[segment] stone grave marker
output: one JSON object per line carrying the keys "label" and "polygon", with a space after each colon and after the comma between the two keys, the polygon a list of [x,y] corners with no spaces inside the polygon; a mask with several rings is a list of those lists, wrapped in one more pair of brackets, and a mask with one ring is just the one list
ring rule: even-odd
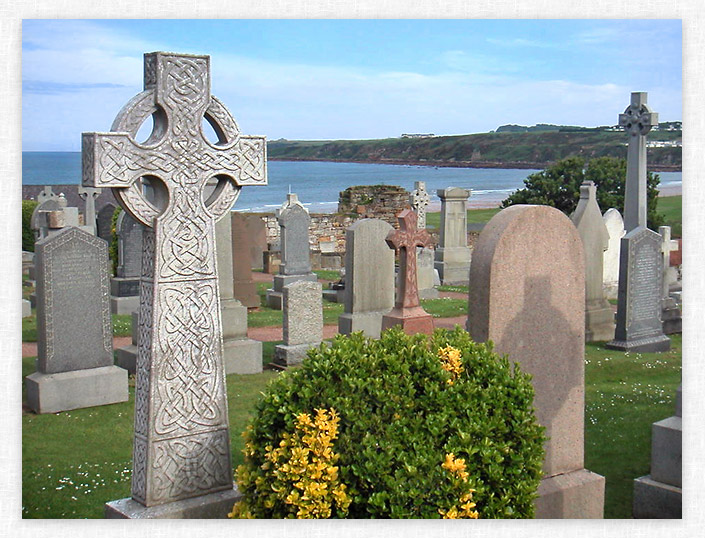
{"label": "stone grave marker", "polygon": [[22,300],[22,317],[30,317],[31,315],[31,304],[29,300],[23,299]]}
{"label": "stone grave marker", "polygon": [[646,103],[647,97],[646,92],[632,92],[630,105],[619,117],[619,124],[624,127],[629,136],[625,196],[625,228],[627,232],[621,242],[617,319],[614,339],[606,344],[607,348],[625,351],[657,352],[670,350],[670,340],[663,333],[661,314],[662,282],[661,237],[647,227],[646,137],[652,126],[658,124],[658,115],[650,110]]}
{"label": "stone grave marker", "polygon": [[682,317],[681,310],[676,300],[671,296],[670,291],[671,285],[677,281],[678,277],[676,268],[671,266],[671,252],[679,248],[678,242],[671,240],[671,230],[670,226],[661,226],[658,231],[661,236],[662,270],[662,309],[661,314],[663,334],[674,334],[682,332]]}
{"label": "stone grave marker", "polygon": [[239,238],[234,232],[231,219],[226,216],[216,223],[216,244],[218,275],[223,333],[223,361],[226,374],[249,374],[262,372],[262,342],[247,338],[248,321],[247,316],[247,307],[242,304],[234,294],[234,286],[237,282],[234,277],[236,256],[233,252]]}
{"label": "stone grave marker", "polygon": [[[223,340],[216,260],[215,222],[229,213],[243,185],[266,185],[266,143],[264,137],[241,135],[232,115],[218,99],[210,95],[210,57],[157,52],[144,54],[144,91],[129,101],[117,116],[109,133],[83,133],[83,186],[110,188],[122,207],[144,226],[137,368],[135,395],[135,431],[133,453],[132,498],[107,503],[106,518],[194,518],[225,517],[239,497],[233,486],[223,354]],[[142,123],[151,116],[155,124],[153,133],[143,145],[133,139]],[[216,145],[203,137],[202,119],[210,122],[219,140]],[[150,177],[152,198],[145,198],[142,178]],[[217,178],[217,187],[204,197],[210,178]]]}
{"label": "stone grave marker", "polygon": [[289,366],[303,362],[309,348],[320,345],[323,337],[322,286],[320,282],[303,280],[290,283],[283,288],[283,337],[284,343],[275,347],[274,360],[278,365]]}
{"label": "stone grave marker", "polygon": [[114,212],[117,208],[114,204],[108,203],[99,210],[96,219],[97,235],[110,244],[112,240],[112,220]]}
{"label": "stone grave marker", "polygon": [[29,407],[37,413],[51,413],[127,401],[128,397],[127,371],[113,365],[112,328],[108,297],[108,263],[107,244],[88,233],[75,227],[68,227],[36,242],[35,256],[37,271],[37,324],[38,346],[37,372],[26,377],[27,399]]}
{"label": "stone grave marker", "polygon": [[606,299],[616,299],[618,290],[619,272],[620,246],[621,238],[625,235],[624,222],[620,213],[616,208],[609,208],[603,216],[603,220],[608,231],[609,235],[608,249],[604,252],[603,263],[603,287]]}
{"label": "stone grave marker", "polygon": [[604,502],[604,478],[584,468],[584,350],[585,271],[582,242],[574,225],[561,211],[547,206],[515,205],[501,211],[487,223],[476,242],[471,265],[467,328],[473,340],[480,342],[493,341],[497,352],[520,364],[522,371],[531,374],[535,392],[534,405],[538,422],[545,427],[548,440],[545,445],[544,476],[539,487],[536,508],[536,518],[602,518]]}
{"label": "stone grave marker", "polygon": [[41,239],[47,236],[49,225],[47,219],[47,212],[52,211],[60,211],[67,207],[67,203],[65,197],[56,195],[50,196],[45,192],[47,188],[51,192],[51,187],[45,187],[45,191],[41,193],[38,197],[39,204],[35,208],[30,219],[30,228],[35,231],[35,235],[37,239]]}
{"label": "stone grave marker", "polygon": [[358,331],[363,331],[367,337],[379,338],[382,325],[382,317],[394,307],[395,298],[394,279],[394,251],[389,248],[385,239],[394,230],[391,225],[380,219],[361,219],[352,224],[346,231],[344,310],[338,321],[338,329],[341,334],[348,334]]}
{"label": "stone grave marker", "polygon": [[[440,295],[438,291],[434,286],[435,279],[434,256],[434,250],[431,248],[417,248],[418,290],[420,299],[429,299],[436,298]],[[412,210],[417,214],[417,229],[421,230],[426,228],[426,211],[430,201],[430,196],[426,190],[424,182],[418,180],[415,184],[415,190],[410,193],[410,202]]]}
{"label": "stone grave marker", "polygon": [[116,228],[118,252],[118,260],[115,277],[111,278],[110,288],[111,300],[111,312],[115,314],[129,314],[139,309],[140,299],[140,279],[141,275],[144,226],[127,212],[123,211],[119,214],[116,223]]}
{"label": "stone grave marker", "polygon": [[440,241],[435,251],[435,267],[439,274],[442,285],[467,285],[471,255],[467,242],[467,215],[466,202],[472,191],[455,187],[451,187],[436,191],[441,200]]}
{"label": "stone grave marker", "polygon": [[120,367],[128,371],[129,374],[134,375],[136,374],[137,357],[139,342],[139,313],[135,311],[131,313],[131,342],[129,345],[116,349],[116,364]]}
{"label": "stone grave marker", "polygon": [[580,188],[580,199],[576,209],[571,218],[581,238],[585,255],[585,283],[586,287],[585,306],[585,334],[586,342],[612,340],[614,336],[615,326],[613,309],[604,295],[603,286],[603,255],[609,244],[609,234],[604,222],[596,197],[596,185],[591,181],[584,181]]}
{"label": "stone grave marker", "polygon": [[260,297],[257,292],[257,288],[252,276],[252,252],[254,245],[253,237],[251,233],[250,219],[244,214],[233,212],[231,219],[231,240],[233,287],[234,297],[247,308],[260,307]]}
{"label": "stone grave marker", "polygon": [[399,213],[398,217],[400,229],[390,231],[386,238],[387,245],[399,252],[400,267],[399,271],[400,277],[394,308],[382,317],[382,331],[396,325],[401,325],[405,333],[410,334],[420,333],[431,334],[434,328],[432,316],[423,310],[419,302],[417,280],[416,247],[427,247],[432,240],[426,229],[416,230],[416,214],[408,208]]}
{"label": "stone grave marker", "polygon": [[283,288],[290,283],[301,280],[314,281],[318,280],[316,274],[311,271],[310,256],[309,229],[310,217],[308,210],[301,203],[295,193],[289,193],[286,201],[278,212],[277,219],[280,227],[281,255],[281,262],[279,266],[279,274],[274,276],[272,289],[267,290],[266,297],[268,306],[275,309],[282,309]]}
{"label": "stone grave marker", "polygon": [[682,519],[682,393],[680,385],[677,390],[675,415],[652,424],[651,451],[651,461],[650,474],[635,479],[634,483],[633,506],[633,518],[638,519]]}
{"label": "stone grave marker", "polygon": [[97,233],[97,225],[95,205],[95,201],[102,194],[102,189],[97,189],[78,185],[78,195],[85,201],[84,216],[84,224],[95,236]]}
{"label": "stone grave marker", "polygon": [[[259,216],[250,214],[243,214],[246,223],[248,236],[251,242],[251,269],[263,270],[263,252],[267,250],[266,228],[266,224]],[[237,214],[234,212],[233,217]]]}

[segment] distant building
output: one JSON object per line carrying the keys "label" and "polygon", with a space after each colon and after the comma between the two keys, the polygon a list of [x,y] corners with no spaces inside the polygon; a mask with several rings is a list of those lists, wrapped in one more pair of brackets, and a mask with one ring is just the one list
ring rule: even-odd
{"label": "distant building", "polygon": [[401,138],[428,138],[435,137],[435,134],[431,133],[425,134],[414,133],[414,134],[403,133],[402,135],[401,133]]}

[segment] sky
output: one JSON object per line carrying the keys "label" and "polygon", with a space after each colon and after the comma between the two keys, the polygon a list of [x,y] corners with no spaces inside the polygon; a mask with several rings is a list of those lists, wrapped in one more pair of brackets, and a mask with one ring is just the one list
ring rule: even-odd
{"label": "sky", "polygon": [[128,100],[143,89],[143,53],[161,51],[211,55],[211,91],[230,109],[243,134],[264,135],[269,139],[309,140],[390,138],[406,133],[462,134],[491,131],[504,124],[533,125],[539,123],[591,126],[616,125],[618,116],[629,104],[631,91],[648,91],[648,103],[662,121],[682,120],[682,33],[680,20],[451,20],[110,20],[24,19],[22,26],[22,146],[24,151],[80,151],[81,132],[108,131],[116,114]]}

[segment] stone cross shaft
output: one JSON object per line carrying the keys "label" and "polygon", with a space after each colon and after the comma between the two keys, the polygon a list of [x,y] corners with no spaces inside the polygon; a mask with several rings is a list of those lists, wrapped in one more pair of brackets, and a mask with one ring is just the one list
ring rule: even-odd
{"label": "stone cross shaft", "polygon": [[417,181],[415,184],[415,190],[410,195],[410,202],[412,209],[417,213],[417,229],[426,229],[426,211],[427,207],[430,203],[430,196],[425,187],[425,182]]}
{"label": "stone cross shaft", "polygon": [[626,109],[624,113],[619,115],[619,125],[624,127],[629,136],[627,164],[627,171],[624,201],[625,199],[624,217],[625,229],[627,233],[640,226],[645,227],[647,223],[647,169],[646,136],[653,126],[658,126],[658,114],[651,111],[647,104],[647,92],[631,92],[631,103]]}
{"label": "stone cross shaft", "polygon": [[[222,332],[215,250],[215,222],[229,212],[243,185],[266,185],[266,147],[264,137],[242,136],[232,115],[219,100],[210,95],[210,57],[156,52],[144,56],[144,91],[129,101],[117,116],[109,133],[83,133],[83,186],[111,189],[122,207],[146,227],[144,232],[142,274],[140,284],[139,343],[136,373],[132,498],[147,507],[233,488],[222,348]],[[145,143],[137,143],[134,138],[141,124],[151,116],[155,127]],[[209,141],[202,132],[203,118],[210,123],[218,138],[217,143]],[[148,180],[154,195],[150,200],[145,194],[144,178]],[[205,188],[211,178],[218,179],[214,192]]]}
{"label": "stone cross shaft", "polygon": [[95,201],[101,194],[102,190],[97,188],[85,187],[78,185],[78,195],[85,201],[84,224],[92,229],[92,233],[96,236],[96,222]]}
{"label": "stone cross shaft", "polygon": [[406,209],[396,215],[401,229],[390,231],[386,238],[388,246],[400,252],[400,265],[399,292],[396,299],[395,308],[410,308],[419,306],[419,301],[417,279],[417,264],[416,247],[428,247],[431,243],[431,235],[424,229],[417,229],[416,215],[411,209]]}

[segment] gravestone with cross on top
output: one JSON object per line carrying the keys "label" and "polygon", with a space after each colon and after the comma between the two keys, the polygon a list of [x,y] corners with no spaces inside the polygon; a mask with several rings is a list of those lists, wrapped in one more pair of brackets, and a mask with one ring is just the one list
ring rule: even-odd
{"label": "gravestone with cross on top", "polygon": [[400,229],[390,231],[387,236],[386,241],[389,247],[399,251],[399,285],[394,308],[382,318],[382,331],[396,325],[401,325],[404,331],[408,334],[422,333],[431,334],[434,328],[432,316],[423,310],[420,305],[418,292],[417,279],[416,248],[429,246],[431,242],[431,236],[425,229],[417,230],[417,216],[411,209],[405,209],[397,215]]}
{"label": "gravestone with cross on top", "polygon": [[[229,213],[243,185],[266,185],[266,146],[264,137],[242,136],[231,114],[219,100],[210,94],[210,57],[157,52],[144,55],[144,91],[129,101],[117,116],[109,133],[83,133],[83,186],[111,189],[121,206],[144,226],[142,275],[140,284],[139,339],[135,401],[132,497],[106,504],[107,517],[222,517],[230,510],[236,497],[231,466],[227,403],[222,354],[222,332],[215,248],[215,222]],[[151,116],[155,124],[151,136],[141,144],[134,140],[140,125]],[[209,141],[201,130],[204,118],[213,128],[219,141]],[[212,178],[218,180],[215,189],[205,189]],[[145,196],[147,181],[153,197]]]}
{"label": "gravestone with cross on top", "polygon": [[[436,278],[436,271],[434,267],[434,252],[432,248],[417,248],[417,275],[418,291],[420,299],[427,299],[438,298],[439,292],[434,286]],[[426,229],[426,214],[427,208],[430,203],[430,196],[426,189],[425,182],[421,181],[415,181],[415,190],[410,193],[409,199],[411,207],[417,215],[417,229]]]}

